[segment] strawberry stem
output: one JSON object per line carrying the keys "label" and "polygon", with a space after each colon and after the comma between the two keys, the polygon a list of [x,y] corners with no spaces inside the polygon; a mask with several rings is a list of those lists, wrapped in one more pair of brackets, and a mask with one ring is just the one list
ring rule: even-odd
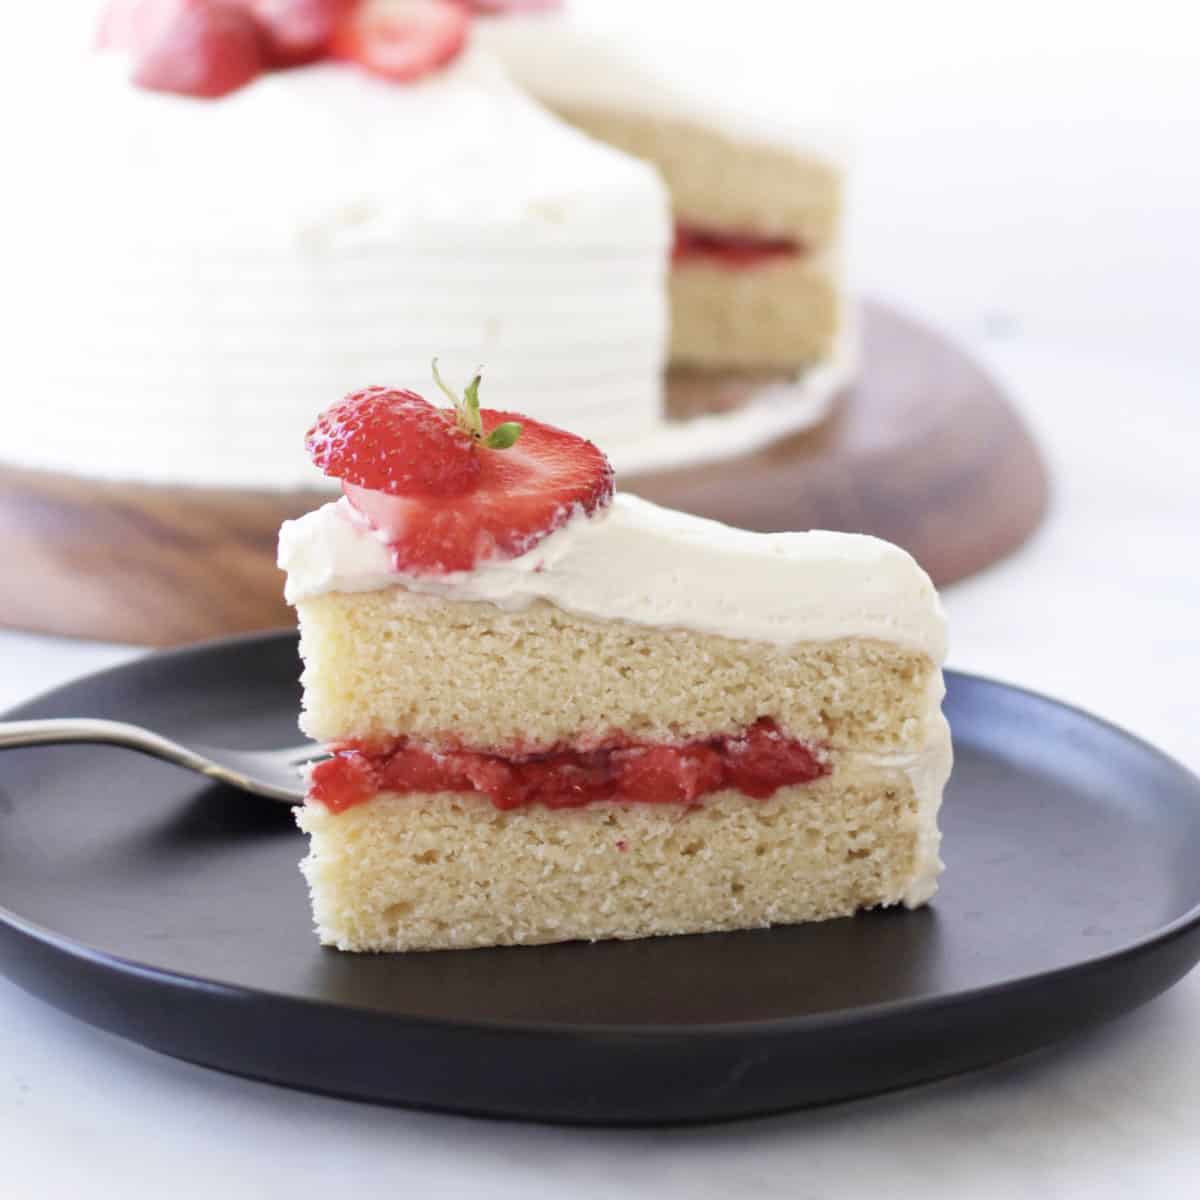
{"label": "strawberry stem", "polygon": [[481,380],[481,376],[478,371],[464,390],[463,399],[468,421],[475,437],[479,438],[482,434],[482,423],[478,393]]}
{"label": "strawberry stem", "polygon": [[455,409],[457,425],[488,449],[503,450],[511,447],[519,439],[522,429],[520,422],[504,422],[484,437],[479,397],[478,393],[482,376],[479,370],[467,385],[461,397],[446,384],[439,371],[437,357],[432,360],[431,368],[435,383],[447,397]]}
{"label": "strawberry stem", "polygon": [[522,425],[518,422],[505,422],[493,429],[481,443],[489,449],[503,450],[513,446],[520,436],[522,431]]}

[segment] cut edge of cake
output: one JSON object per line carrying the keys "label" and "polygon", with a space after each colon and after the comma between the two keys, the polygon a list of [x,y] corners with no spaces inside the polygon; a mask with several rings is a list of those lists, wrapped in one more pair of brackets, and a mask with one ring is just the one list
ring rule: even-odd
{"label": "cut edge of cake", "polygon": [[671,363],[684,366],[755,367],[795,370],[832,358],[841,333],[844,285],[841,257],[846,151],[829,132],[747,112],[727,97],[702,91],[677,78],[667,79],[634,48],[565,14],[533,14],[481,25],[482,41],[534,97],[585,133],[655,166],[668,188],[677,229],[777,246],[751,266],[733,267],[719,254],[681,254],[679,238],[671,276]]}

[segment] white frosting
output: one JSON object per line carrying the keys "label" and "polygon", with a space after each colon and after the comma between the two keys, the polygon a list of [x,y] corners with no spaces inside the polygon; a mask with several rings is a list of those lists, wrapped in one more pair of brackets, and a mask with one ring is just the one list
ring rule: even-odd
{"label": "white frosting", "polygon": [[901,769],[911,782],[916,802],[916,810],[910,821],[917,840],[912,873],[897,899],[912,909],[925,903],[937,892],[937,880],[943,868],[939,852],[941,840],[938,817],[944,790],[952,768],[953,755],[950,728],[940,706],[944,693],[944,683],[940,672],[930,678],[926,702],[924,724],[927,742],[916,754],[892,756],[863,756],[871,765]]}
{"label": "white frosting", "polygon": [[[702,87],[682,74],[672,78],[672,46],[642,47],[624,24],[628,17],[596,6],[585,15],[571,10],[516,14],[477,23],[476,39],[500,57],[514,79],[545,104],[567,110],[588,108],[691,121],[725,132],[733,138],[843,162],[849,155],[842,128],[828,119],[797,119],[796,112],[817,112],[824,108],[821,96],[809,95],[789,112],[739,101],[740,86],[728,57],[723,60],[724,73],[718,83],[709,78]],[[803,86],[803,73],[798,66],[793,88]]]}
{"label": "white frosting", "polygon": [[[20,189],[6,239],[5,278],[26,330],[9,357],[14,394],[37,397],[5,436],[0,458],[29,466],[165,482],[280,488],[312,484],[301,435],[320,409],[349,390],[376,382],[424,388],[432,354],[460,378],[484,363],[486,405],[523,411],[616,446],[636,442],[659,429],[668,314],[665,281],[672,228],[666,192],[654,169],[572,130],[513,86],[489,54],[472,49],[445,71],[401,87],[339,63],[270,74],[219,101],[203,101],[135,89],[121,56],[93,55],[56,73],[45,94],[29,98],[39,115],[28,171],[36,185]],[[28,231],[50,228],[54,244]]]}
{"label": "white frosting", "polygon": [[660,507],[628,494],[618,494],[611,505],[590,518],[580,513],[522,557],[481,563],[472,571],[440,576],[413,576],[394,573],[387,544],[351,517],[346,500],[328,504],[281,527],[278,564],[287,573],[286,596],[291,604],[319,593],[368,591],[396,586],[452,600],[481,601],[512,609],[540,599],[582,616],[782,644],[847,637],[872,637],[906,646],[942,661],[946,640],[945,618],[930,579],[904,550],[869,536],[826,532],[756,534]]}

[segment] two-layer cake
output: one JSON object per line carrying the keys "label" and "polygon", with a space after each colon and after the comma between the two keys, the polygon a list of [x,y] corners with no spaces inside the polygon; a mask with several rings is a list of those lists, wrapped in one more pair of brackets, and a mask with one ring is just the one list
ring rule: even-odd
{"label": "two-layer cake", "polygon": [[949,732],[940,711],[945,622],[932,584],[907,553],[874,538],[830,533],[749,534],[617,494],[603,456],[589,442],[510,413],[481,412],[476,431],[505,440],[522,424],[515,446],[493,450],[470,435],[471,416],[428,415],[408,393],[378,391],[353,396],[323,416],[308,440],[316,461],[343,481],[346,496],[282,528],[279,559],[301,623],[306,732],[334,747],[334,757],[316,768],[300,822],[312,839],[305,869],[321,941],[348,950],[449,948],[734,929],[847,915],[863,907],[927,901],[940,868],[936,816],[950,761]]}

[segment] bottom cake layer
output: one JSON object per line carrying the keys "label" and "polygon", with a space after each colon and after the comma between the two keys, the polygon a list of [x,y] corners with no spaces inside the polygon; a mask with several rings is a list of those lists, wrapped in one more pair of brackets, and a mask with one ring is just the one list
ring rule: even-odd
{"label": "bottom cake layer", "polygon": [[694,806],[603,802],[572,809],[521,808],[503,811],[476,793],[384,794],[336,814],[315,803],[300,809],[298,823],[311,836],[310,853],[301,865],[311,890],[315,923],[322,943],[353,951],[444,949],[733,930],[846,916],[862,908],[927,900],[937,868],[936,817],[909,773],[894,767],[860,767],[780,790],[764,801],[725,789]]}
{"label": "bottom cake layer", "polygon": [[672,364],[716,368],[759,368],[794,369],[825,361],[835,354],[842,320],[839,282],[833,267],[822,258],[790,257],[748,268],[731,268],[716,262],[691,261],[677,265],[669,277],[672,314],[671,357]]}

